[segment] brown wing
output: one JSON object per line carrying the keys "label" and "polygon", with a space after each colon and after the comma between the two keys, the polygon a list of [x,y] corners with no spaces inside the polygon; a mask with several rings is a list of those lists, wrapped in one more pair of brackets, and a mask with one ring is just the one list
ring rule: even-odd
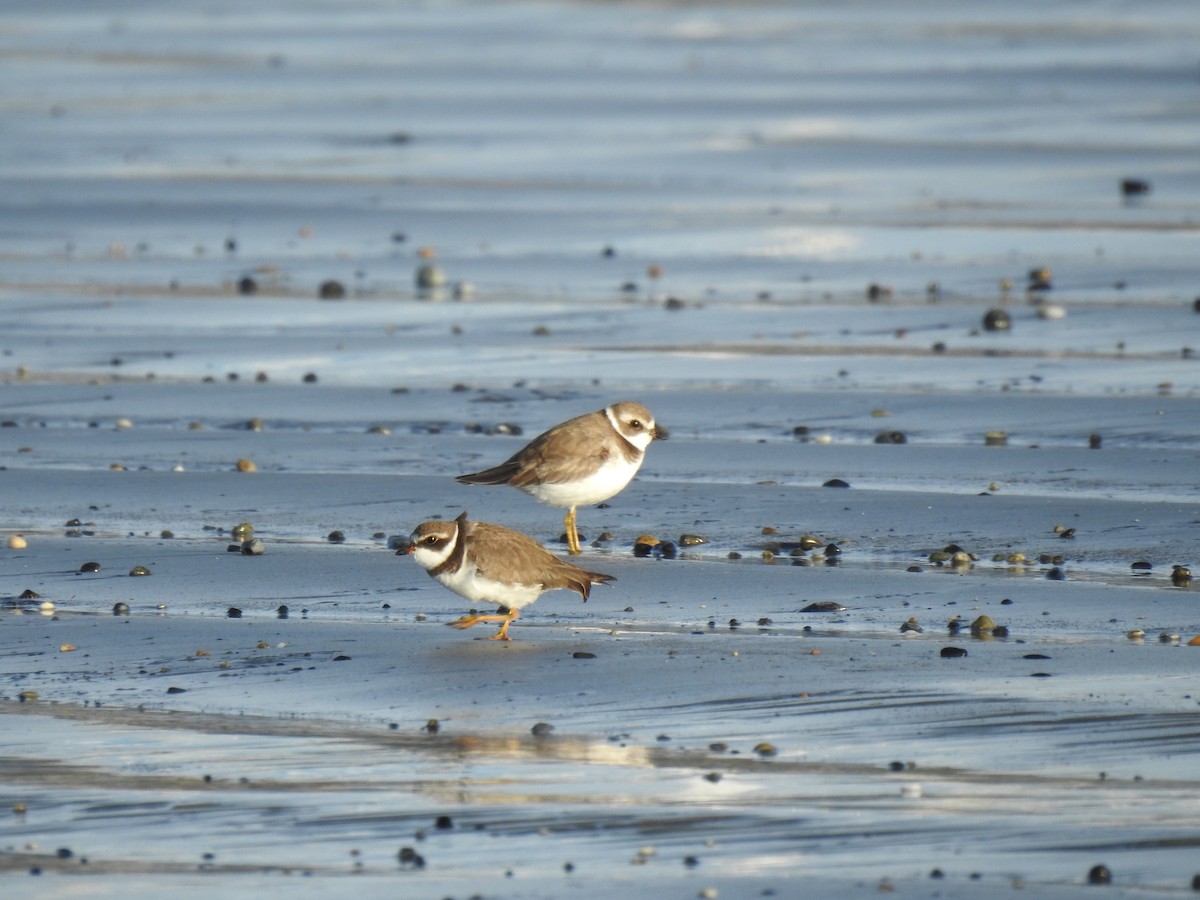
{"label": "brown wing", "polygon": [[486,545],[488,552],[474,561],[481,575],[500,582],[514,584],[542,584],[546,590],[565,589],[574,591],[587,601],[592,584],[600,584],[614,580],[614,576],[584,570],[556,557],[535,540],[524,534],[491,523],[471,522],[468,527],[471,540],[482,546]]}
{"label": "brown wing", "polygon": [[607,438],[611,437],[612,430],[603,411],[579,416],[552,428],[537,437],[503,463],[490,469],[456,477],[459,483],[493,485],[507,484],[518,488],[537,483],[560,483],[585,477],[593,472],[597,465],[606,461],[610,454]]}

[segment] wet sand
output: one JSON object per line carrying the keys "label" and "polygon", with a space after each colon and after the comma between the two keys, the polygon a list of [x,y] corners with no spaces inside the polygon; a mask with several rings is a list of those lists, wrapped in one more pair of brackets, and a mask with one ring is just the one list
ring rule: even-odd
{"label": "wet sand", "polygon": [[[583,4],[269,5],[254,10],[20,5],[0,31],[12,149],[0,205],[7,226],[0,265],[0,535],[27,543],[0,551],[0,883],[5,896],[359,895],[532,898],[895,895],[924,897],[1075,896],[1103,863],[1118,897],[1188,895],[1196,873],[1198,587],[1171,579],[1173,565],[1196,567],[1200,456],[1195,240],[1200,201],[1190,89],[1198,27],[1182,1],[1088,15],[979,0],[948,22],[945,7]],[[499,461],[547,426],[622,398],[640,399],[671,429],[631,486],[603,507],[579,510],[586,566],[617,576],[590,599],[549,593],[521,615],[507,644],[445,627],[467,607],[388,546],[422,520],[461,513],[521,529],[561,553],[561,515],[513,491],[458,486],[452,476]],[[673,558],[635,557],[640,535],[705,537]],[[417,289],[418,247],[433,247],[446,287]],[[228,551],[243,521],[265,542],[262,557]],[[987,614],[1007,635],[950,629]],[[1148,178],[1151,193],[1122,199],[1120,180]],[[973,557],[957,566],[935,555],[953,543]],[[341,282],[344,300],[318,300],[320,283]],[[1012,327],[989,332],[983,316],[999,308]],[[819,537],[818,550],[792,555],[802,535]]]}

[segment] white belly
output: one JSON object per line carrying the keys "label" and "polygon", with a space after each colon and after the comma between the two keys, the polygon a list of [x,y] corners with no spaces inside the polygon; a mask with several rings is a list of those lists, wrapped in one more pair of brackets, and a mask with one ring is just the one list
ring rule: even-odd
{"label": "white belly", "polygon": [[620,459],[607,463],[587,478],[573,482],[533,484],[521,489],[543,504],[561,508],[599,503],[610,498],[625,488],[638,470],[639,466]]}
{"label": "white belly", "polygon": [[435,576],[444,586],[468,600],[474,602],[493,604],[511,609],[519,609],[532,603],[544,592],[541,584],[531,585],[516,585],[506,584],[480,576],[475,568],[467,562],[457,573],[445,573]]}

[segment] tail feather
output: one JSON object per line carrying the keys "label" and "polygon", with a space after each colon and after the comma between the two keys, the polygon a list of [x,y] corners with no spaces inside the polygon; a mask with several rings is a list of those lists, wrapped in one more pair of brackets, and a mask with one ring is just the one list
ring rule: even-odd
{"label": "tail feather", "polygon": [[496,485],[506,484],[516,472],[517,467],[509,461],[500,465],[478,472],[461,475],[456,477],[456,481],[463,484]]}
{"label": "tail feather", "polygon": [[585,603],[589,598],[591,587],[595,584],[604,584],[615,580],[615,576],[583,570],[579,571],[587,580],[581,578],[577,581],[573,581],[571,587],[580,594]]}

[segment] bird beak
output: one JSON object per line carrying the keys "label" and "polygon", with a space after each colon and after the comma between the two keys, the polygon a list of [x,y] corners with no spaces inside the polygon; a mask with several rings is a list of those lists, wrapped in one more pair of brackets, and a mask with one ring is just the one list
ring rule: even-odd
{"label": "bird beak", "polygon": [[415,544],[410,542],[405,548],[396,551],[396,555],[407,555],[411,554],[415,552],[416,548]]}
{"label": "bird beak", "polygon": [[662,426],[656,426],[652,437],[656,440],[666,440],[669,436],[669,430]]}

